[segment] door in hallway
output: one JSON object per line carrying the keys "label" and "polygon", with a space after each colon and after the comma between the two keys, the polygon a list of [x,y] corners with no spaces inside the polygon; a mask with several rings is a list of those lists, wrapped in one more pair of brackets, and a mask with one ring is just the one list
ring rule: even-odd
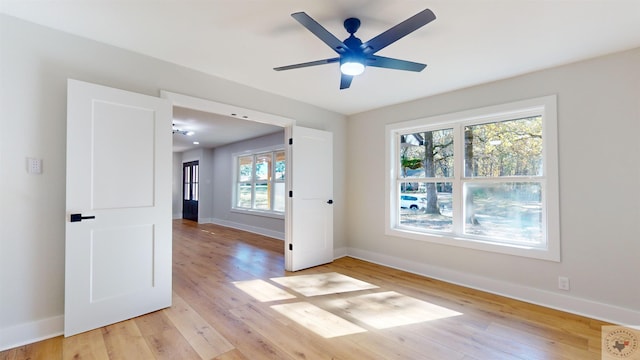
{"label": "door in hallway", "polygon": [[199,161],[191,161],[183,164],[183,218],[189,220],[198,221],[198,205],[199,183]]}

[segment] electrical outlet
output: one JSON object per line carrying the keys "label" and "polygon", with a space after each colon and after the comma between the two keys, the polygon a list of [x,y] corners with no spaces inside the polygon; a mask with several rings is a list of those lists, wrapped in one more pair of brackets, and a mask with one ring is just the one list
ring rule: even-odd
{"label": "electrical outlet", "polygon": [[30,174],[41,174],[42,172],[42,159],[34,158],[27,158],[27,172]]}
{"label": "electrical outlet", "polygon": [[570,281],[568,277],[560,276],[558,278],[558,288],[562,290],[569,291],[570,289]]}

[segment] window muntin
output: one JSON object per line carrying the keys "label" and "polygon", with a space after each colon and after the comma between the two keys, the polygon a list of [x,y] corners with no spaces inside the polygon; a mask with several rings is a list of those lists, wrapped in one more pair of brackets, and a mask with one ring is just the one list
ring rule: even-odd
{"label": "window muntin", "polygon": [[[390,157],[387,163],[391,175],[387,233],[391,235],[551,260],[559,260],[559,232],[558,213],[556,107],[555,95],[510,104],[388,125],[388,138],[387,147]],[[408,195],[425,199],[418,207],[408,208],[406,199],[401,198]]]}
{"label": "window muntin", "polygon": [[280,213],[284,212],[285,192],[285,174],[286,166],[284,150],[277,150],[273,151],[265,151],[249,154],[244,154],[240,156],[236,156],[236,169],[237,167],[236,179],[234,209],[241,210],[257,210],[263,212],[271,212]]}

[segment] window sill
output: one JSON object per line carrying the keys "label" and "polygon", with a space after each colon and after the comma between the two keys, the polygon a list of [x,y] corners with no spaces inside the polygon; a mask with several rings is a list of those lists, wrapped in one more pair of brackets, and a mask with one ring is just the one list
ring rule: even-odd
{"label": "window sill", "polygon": [[395,229],[387,228],[386,235],[391,236],[452,246],[478,250],[491,252],[508,255],[517,256],[549,261],[560,262],[560,251],[559,247],[539,248],[512,244],[491,242],[466,238],[455,237],[444,235],[422,233],[405,229]]}
{"label": "window sill", "polygon": [[265,217],[279,219],[284,219],[285,216],[284,213],[275,212],[267,211],[260,210],[250,209],[233,208],[230,212],[235,213],[246,215]]}

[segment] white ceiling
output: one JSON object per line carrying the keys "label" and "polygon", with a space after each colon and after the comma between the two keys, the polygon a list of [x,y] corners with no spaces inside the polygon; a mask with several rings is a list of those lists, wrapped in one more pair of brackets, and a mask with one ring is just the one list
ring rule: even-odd
{"label": "white ceiling", "polygon": [[[173,152],[181,152],[195,148],[215,148],[223,145],[232,143],[282,131],[282,127],[241,119],[234,117],[204,112],[192,109],[177,107],[173,107],[173,124],[176,129],[184,131],[192,131],[196,134],[189,136],[178,133],[173,133]],[[200,142],[197,145],[193,144],[194,141]]]}
{"label": "white ceiling", "polygon": [[[475,85],[618,51],[640,46],[640,0],[433,0],[429,1],[349,0],[322,1],[300,0],[208,0],[0,0],[0,11],[13,16],[188,67],[223,78],[347,115]],[[425,8],[429,8],[436,14],[436,20],[379,52],[379,55],[426,63],[428,68],[419,73],[373,68],[356,78],[349,89],[339,91],[339,74],[338,63],[280,72],[273,71],[274,67],[334,57],[335,53],[289,15],[303,10],[340,39],[348,37],[342,23],[348,17],[359,17],[363,23],[356,35],[366,41]]]}

